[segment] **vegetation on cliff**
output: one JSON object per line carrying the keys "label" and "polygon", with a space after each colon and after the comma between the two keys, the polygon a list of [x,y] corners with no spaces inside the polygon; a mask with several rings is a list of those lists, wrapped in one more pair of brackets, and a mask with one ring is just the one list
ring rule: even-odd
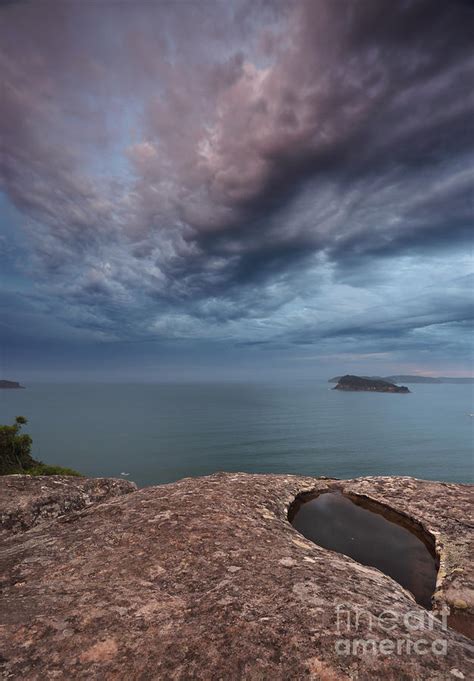
{"label": "vegetation on cliff", "polygon": [[13,425],[0,425],[0,475],[22,474],[35,475],[66,475],[81,476],[77,471],[59,466],[46,464],[33,458],[31,454],[32,439],[29,435],[20,432],[23,425],[27,425],[27,419],[23,416],[17,416]]}

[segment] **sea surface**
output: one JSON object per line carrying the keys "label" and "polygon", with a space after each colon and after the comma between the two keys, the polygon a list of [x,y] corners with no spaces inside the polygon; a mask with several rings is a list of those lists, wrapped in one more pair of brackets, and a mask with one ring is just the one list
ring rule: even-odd
{"label": "sea surface", "polygon": [[410,386],[412,394],[348,393],[331,390],[332,385],[321,380],[290,383],[96,384],[28,384],[27,390],[0,390],[0,424],[10,423],[17,414],[27,416],[29,423],[25,430],[33,437],[33,455],[44,462],[72,467],[87,475],[125,477],[142,486],[170,482],[183,477],[209,474],[218,471],[238,471],[272,473],[287,473],[344,478],[372,475],[403,475],[443,481],[473,482],[474,405],[472,385],[418,384]]}

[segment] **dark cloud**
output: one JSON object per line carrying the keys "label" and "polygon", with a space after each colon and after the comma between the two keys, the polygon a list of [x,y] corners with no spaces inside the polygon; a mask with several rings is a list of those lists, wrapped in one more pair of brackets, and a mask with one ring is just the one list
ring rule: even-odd
{"label": "dark cloud", "polygon": [[[394,306],[401,322],[370,309],[369,299],[380,297],[372,274],[383,260],[391,283],[403,258],[412,257],[421,288],[428,286],[429,274],[415,257],[455,257],[468,241],[472,222],[474,96],[469,85],[473,67],[474,11],[469,3],[414,0],[394,3],[312,0],[298,2],[102,3],[69,3],[47,0],[41,3],[4,3],[0,7],[1,141],[0,186],[23,217],[21,228],[30,257],[25,267],[64,324],[112,339],[159,337],[235,339],[239,343],[296,342],[333,337],[406,337],[414,328],[465,321],[464,304],[451,297],[440,303],[418,301],[413,315],[404,292]],[[343,323],[344,296],[352,301],[352,313],[362,319]],[[446,284],[456,273],[455,266],[441,278]],[[325,308],[323,294],[331,299],[332,313]]]}

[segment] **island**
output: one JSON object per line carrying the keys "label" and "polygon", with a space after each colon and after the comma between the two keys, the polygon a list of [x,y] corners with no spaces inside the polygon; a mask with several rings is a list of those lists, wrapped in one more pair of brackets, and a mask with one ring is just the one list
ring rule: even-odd
{"label": "island", "polygon": [[6,380],[0,380],[0,389],[24,389],[24,385],[23,387],[19,382]]}
{"label": "island", "polygon": [[398,386],[393,383],[380,379],[368,378],[351,375],[345,375],[340,378],[334,390],[355,391],[390,392],[388,393],[409,393],[410,391],[406,386]]}
{"label": "island", "polygon": [[[443,384],[474,384],[474,377],[440,377],[416,375],[394,375],[382,377],[380,376],[365,376],[365,375],[360,378],[371,380],[381,380],[396,383],[406,383]],[[329,378],[328,383],[338,383],[342,377],[340,376]]]}

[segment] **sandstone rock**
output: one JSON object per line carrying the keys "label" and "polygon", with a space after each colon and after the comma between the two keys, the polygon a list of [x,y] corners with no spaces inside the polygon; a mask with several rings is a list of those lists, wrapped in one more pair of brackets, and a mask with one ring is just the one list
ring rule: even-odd
{"label": "sandstone rock", "polygon": [[137,489],[136,484],[119,479],[99,478],[94,479],[69,476],[44,476],[10,475],[0,477],[0,536],[24,531],[38,524],[56,517],[79,510],[96,503],[133,491]]}
{"label": "sandstone rock", "polygon": [[296,532],[287,519],[288,507],[302,491],[326,489],[336,485],[345,492],[383,503],[434,535],[441,565],[437,590],[437,607],[463,600],[462,612],[466,622],[472,617],[472,544],[467,515],[472,505],[472,488],[466,485],[427,482],[406,478],[364,478],[348,481],[273,475],[219,474],[136,491],[4,538],[0,552],[3,591],[0,633],[4,679],[188,679],[323,680],[424,679],[439,680],[469,678],[469,639],[452,628],[444,630],[401,586],[377,570],[359,564],[349,558],[314,545]]}

